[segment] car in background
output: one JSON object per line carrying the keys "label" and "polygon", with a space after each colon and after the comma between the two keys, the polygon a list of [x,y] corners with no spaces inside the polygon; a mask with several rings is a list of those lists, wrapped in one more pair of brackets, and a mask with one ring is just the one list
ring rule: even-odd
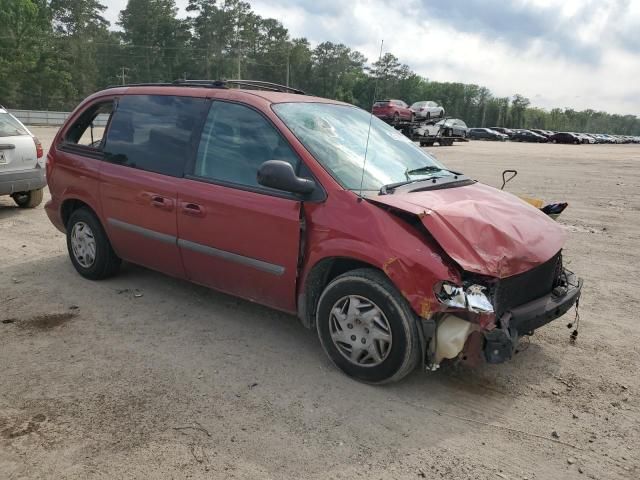
{"label": "car in background", "polygon": [[514,130],[514,134],[510,137],[512,141],[524,142],[537,143],[544,143],[548,142],[548,138],[544,136],[529,130],[522,129]]}
{"label": "car in background", "polygon": [[593,138],[586,134],[582,133],[573,133],[574,135],[580,139],[581,143],[586,144],[592,144],[596,143],[594,138]]}
{"label": "car in background", "polygon": [[602,143],[611,144],[615,144],[616,142],[615,138],[608,134],[600,134],[597,136],[601,139]]}
{"label": "car in background", "polygon": [[514,130],[508,128],[502,127],[489,127],[490,129],[504,134],[510,137],[515,133]]}
{"label": "car in background", "polygon": [[413,103],[410,108],[414,113],[416,119],[424,119],[428,120],[432,118],[444,118],[445,114],[445,111],[443,107],[432,101],[422,101]]}
{"label": "car in background", "polygon": [[532,132],[536,133],[545,137],[548,138],[555,133],[555,132],[547,130],[537,129],[528,129]]}
{"label": "car in background", "polygon": [[396,124],[402,121],[414,121],[415,117],[415,114],[403,100],[390,99],[388,100],[379,100],[374,102],[372,109],[372,113],[377,117],[388,122],[389,123]]}
{"label": "car in background", "polygon": [[550,137],[549,141],[553,143],[576,144],[582,143],[580,138],[574,134],[570,132],[558,132]]}
{"label": "car in background", "polygon": [[43,149],[39,141],[20,121],[0,105],[0,196],[9,195],[20,208],[34,208],[42,202],[43,196],[43,189],[46,185]]}
{"label": "car in background", "polygon": [[508,135],[498,132],[488,128],[471,128],[468,132],[468,138],[476,140],[486,140],[505,141],[509,138]]}
{"label": "car in background", "polygon": [[450,137],[455,137],[466,138],[468,135],[468,128],[466,124],[463,120],[455,118],[449,118],[438,121],[435,125],[440,128],[443,136]]}

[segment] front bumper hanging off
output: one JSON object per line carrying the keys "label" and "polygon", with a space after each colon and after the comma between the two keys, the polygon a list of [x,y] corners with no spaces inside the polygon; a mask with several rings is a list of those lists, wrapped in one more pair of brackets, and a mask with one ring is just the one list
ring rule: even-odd
{"label": "front bumper hanging off", "polygon": [[578,302],[581,292],[583,281],[570,271],[563,270],[564,282],[550,293],[544,296],[519,306],[512,308],[500,318],[499,327],[485,333],[484,357],[488,363],[500,363],[510,359],[516,347],[520,336],[532,334],[534,330],[541,327],[563,315]]}

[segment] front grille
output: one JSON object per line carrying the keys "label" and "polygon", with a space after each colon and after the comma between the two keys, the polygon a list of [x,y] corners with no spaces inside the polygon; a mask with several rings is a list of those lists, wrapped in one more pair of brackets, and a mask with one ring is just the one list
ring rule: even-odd
{"label": "front grille", "polygon": [[560,251],[556,255],[546,262],[526,272],[499,280],[494,292],[494,308],[496,313],[498,319],[506,312],[513,308],[536,299],[545,295],[549,294],[558,283],[562,270],[562,256]]}

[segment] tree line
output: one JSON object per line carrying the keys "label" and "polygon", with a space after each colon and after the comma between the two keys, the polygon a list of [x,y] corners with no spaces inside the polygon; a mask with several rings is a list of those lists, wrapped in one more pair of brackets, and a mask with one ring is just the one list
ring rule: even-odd
{"label": "tree line", "polygon": [[171,81],[179,78],[202,79],[250,78],[290,85],[320,96],[342,100],[369,110],[374,98],[398,98],[410,103],[421,100],[433,100],[444,106],[448,115],[463,119],[470,126],[496,126],[640,135],[640,118],[633,115],[618,115],[599,111],[556,108],[549,111],[531,106],[529,99],[519,94],[508,97],[496,97],[486,87],[464,83],[431,81],[417,74],[390,52],[373,61],[345,45],[325,41],[313,47],[306,38],[293,38],[279,20],[257,16],[249,3],[241,0],[189,0],[186,18],[178,18],[175,0],[129,0],[114,27],[103,17],[106,7],[98,0],[0,0],[0,103],[9,108],[69,110],[90,93],[111,85]]}

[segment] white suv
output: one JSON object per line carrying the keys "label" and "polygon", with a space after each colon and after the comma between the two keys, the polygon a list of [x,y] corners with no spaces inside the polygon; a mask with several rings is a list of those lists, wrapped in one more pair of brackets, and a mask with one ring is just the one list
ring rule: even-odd
{"label": "white suv", "polygon": [[0,195],[10,195],[18,206],[24,208],[34,208],[42,202],[43,196],[43,191],[46,181],[42,146],[37,138],[16,118],[0,106]]}

